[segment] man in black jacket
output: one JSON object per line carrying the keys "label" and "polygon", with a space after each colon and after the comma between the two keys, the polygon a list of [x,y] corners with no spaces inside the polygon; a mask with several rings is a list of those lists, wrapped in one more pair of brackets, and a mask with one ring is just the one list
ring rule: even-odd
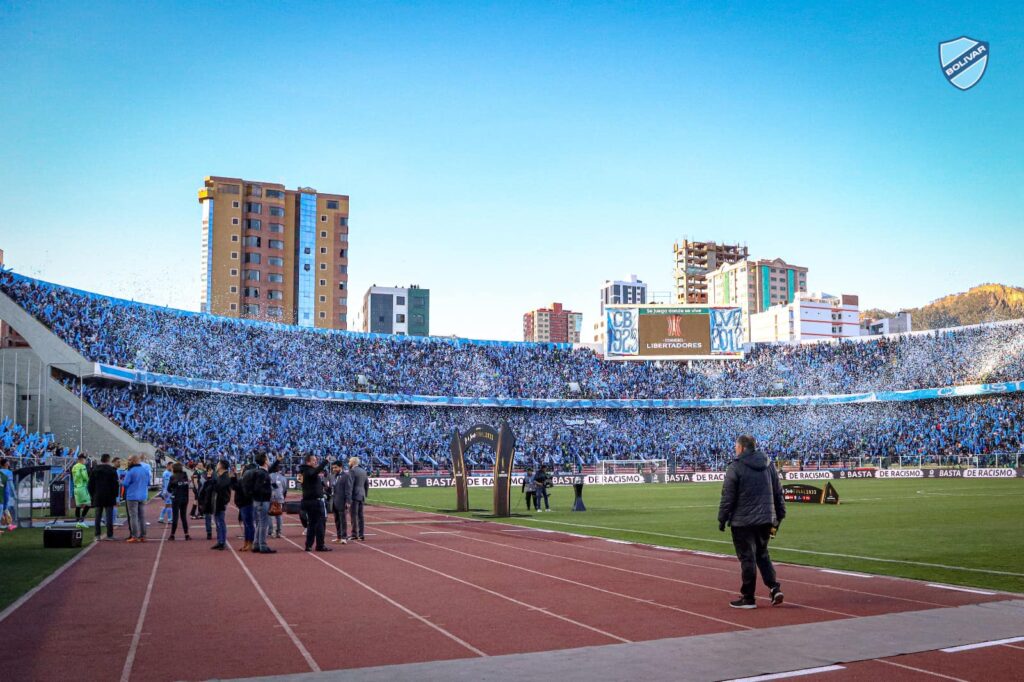
{"label": "man in black jacket", "polygon": [[332,474],[331,479],[331,503],[336,529],[335,543],[346,544],[348,540],[347,528],[348,524],[346,515],[352,498],[352,483],[349,473],[345,471],[341,460],[336,460],[331,467]]}
{"label": "man in black jacket", "polygon": [[325,545],[325,535],[326,513],[323,482],[320,476],[329,463],[327,459],[318,464],[318,457],[314,455],[307,455],[305,462],[300,468],[299,472],[302,482],[302,496],[301,507],[307,516],[307,532],[305,546],[305,551],[312,551],[315,542],[317,551],[333,551]]}
{"label": "man in black jacket", "polygon": [[270,528],[270,520],[269,511],[272,489],[270,474],[277,471],[280,461],[280,456],[270,465],[267,453],[258,453],[255,458],[256,468],[247,474],[253,504],[255,528],[255,537],[252,549],[254,553],[268,554],[277,552],[268,546],[267,539]]}
{"label": "man in black jacket", "polygon": [[100,464],[94,467],[90,473],[87,486],[95,511],[95,534],[97,542],[103,539],[100,531],[101,517],[105,515],[106,533],[106,540],[113,540],[113,516],[119,489],[119,481],[117,472],[110,463],[110,454],[103,454],[100,459]]}
{"label": "man in black jacket", "polygon": [[730,602],[730,607],[745,609],[757,608],[754,596],[758,569],[765,584],[770,590],[772,606],[783,604],[784,597],[768,552],[768,544],[773,532],[785,517],[786,511],[782,488],[775,468],[764,455],[757,453],[754,439],[744,434],[735,443],[736,458],[729,463],[723,485],[718,518],[720,531],[724,531],[726,524],[730,525],[735,550],[741,565],[741,598]]}
{"label": "man in black jacket", "polygon": [[233,485],[233,481],[229,473],[229,462],[222,458],[217,464],[213,493],[213,512],[216,525],[217,543],[210,548],[223,551],[226,547],[227,531],[225,516],[227,506],[229,502]]}

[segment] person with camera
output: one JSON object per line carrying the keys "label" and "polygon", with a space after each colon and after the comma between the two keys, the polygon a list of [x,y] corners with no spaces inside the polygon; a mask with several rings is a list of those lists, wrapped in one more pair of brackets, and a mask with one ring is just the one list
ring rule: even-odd
{"label": "person with camera", "polygon": [[315,549],[320,552],[333,551],[325,543],[326,508],[324,487],[321,475],[328,465],[328,459],[321,462],[315,454],[306,455],[305,462],[300,468],[299,472],[302,483],[302,495],[301,508],[307,517],[307,531],[305,545],[305,551],[312,551],[315,543]]}
{"label": "person with camera", "polygon": [[754,438],[748,435],[738,437],[735,446],[736,457],[728,465],[722,490],[718,518],[720,531],[724,532],[726,525],[730,525],[734,547],[741,566],[741,597],[729,603],[731,607],[739,609],[756,609],[755,595],[756,581],[758,570],[765,585],[770,589],[771,605],[776,606],[783,604],[784,596],[768,551],[768,543],[786,514],[785,503],[779,477],[774,466],[765,455],[757,452]]}

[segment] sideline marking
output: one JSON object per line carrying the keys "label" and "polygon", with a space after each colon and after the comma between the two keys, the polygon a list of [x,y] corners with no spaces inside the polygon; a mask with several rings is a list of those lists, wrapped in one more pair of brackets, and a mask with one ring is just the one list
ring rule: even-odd
{"label": "sideline marking", "polygon": [[762,682],[772,680],[782,679],[841,670],[845,669],[844,666],[838,665],[825,666],[798,670],[780,673],[762,675],[753,677],[738,678],[728,682]]}
{"label": "sideline marking", "polygon": [[[631,643],[630,639],[626,639],[553,612],[543,607],[539,607],[519,600],[443,572],[375,547],[362,545],[367,548],[428,571],[462,584],[466,585],[506,600],[533,611],[542,613],[571,624],[594,632],[622,643]],[[421,542],[410,537],[391,533],[395,536]]]}
{"label": "sideline marking", "polygon": [[121,682],[128,682],[131,674],[142,633],[142,629],[149,605],[157,571],[162,554],[168,528],[166,524],[162,533],[157,552],[134,632],[131,643],[121,675]]}
{"label": "sideline marking", "polygon": [[614,591],[555,575],[511,564],[494,559],[459,550],[388,531],[382,531],[386,534],[401,538],[490,563],[571,584],[636,602],[683,613],[704,619],[747,630],[755,629],[750,626],[701,613]]}
{"label": "sideline marking", "polygon": [[937,588],[956,591],[991,596],[998,594],[997,592],[961,587],[942,584],[928,583],[927,586]]}
{"label": "sideline marking", "polygon": [[882,659],[872,659],[877,662],[898,667],[909,670],[945,679],[951,680],[955,682],[968,682],[970,681],[959,678],[946,675],[936,672],[890,661]]}
{"label": "sideline marking", "polygon": [[243,570],[278,622],[288,635],[291,640],[308,664],[312,672],[321,672],[321,669],[312,656],[302,643],[289,624],[285,620],[266,594],[254,577],[248,567],[242,560],[232,545],[228,544],[228,549],[242,567]]}
{"label": "sideline marking", "polygon": [[834,569],[823,569],[819,569],[821,572],[839,575],[861,578],[873,578],[874,576],[867,574],[846,571]]}
{"label": "sideline marking", "polygon": [[37,585],[31,589],[12,603],[0,613],[0,624],[36,594],[52,582],[89,552],[97,543],[93,541],[64,564],[58,568]]}
{"label": "sideline marking", "polygon": [[[391,604],[405,613],[444,635],[480,657],[487,657],[488,655],[455,635],[382,593],[314,553],[310,551],[311,556],[333,570],[341,574],[372,593]],[[285,536],[283,539],[299,549],[304,548]]]}
{"label": "sideline marking", "polygon": [[1024,641],[1024,637],[1009,638],[959,646],[941,649],[942,652],[949,653],[955,653],[982,648],[1015,643]]}

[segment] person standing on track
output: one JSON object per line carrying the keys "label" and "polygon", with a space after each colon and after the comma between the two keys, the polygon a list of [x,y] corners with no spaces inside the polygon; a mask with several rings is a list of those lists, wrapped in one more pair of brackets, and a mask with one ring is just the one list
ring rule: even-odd
{"label": "person standing on track", "polygon": [[131,455],[128,460],[129,466],[124,478],[125,498],[128,509],[131,537],[126,542],[131,543],[146,542],[147,529],[145,518],[145,506],[148,499],[149,486],[152,478],[152,471],[141,455]]}
{"label": "person standing on track", "polygon": [[349,476],[351,489],[350,508],[350,517],[352,528],[351,540],[365,541],[364,514],[364,505],[369,490],[368,475],[366,471],[361,465],[359,457],[352,457],[349,461]]}
{"label": "person standing on track", "polygon": [[204,520],[207,540],[213,539],[213,523],[216,510],[216,494],[217,474],[214,470],[213,464],[211,465],[206,478],[202,483],[197,495],[199,511]]}
{"label": "person standing on track", "polygon": [[255,522],[252,487],[255,465],[248,465],[240,477],[233,480],[235,495],[234,500],[239,512],[240,520],[243,527],[243,545],[239,551],[246,552],[253,550],[255,538]]}
{"label": "person standing on track", "polygon": [[280,463],[280,457],[270,464],[267,453],[258,453],[255,458],[256,467],[247,474],[250,478],[249,485],[253,501],[255,528],[255,534],[254,545],[252,549],[254,553],[268,554],[277,552],[266,544],[270,529],[270,521],[269,510],[273,491],[271,477],[271,473],[277,471]]}
{"label": "person standing on track", "polygon": [[333,551],[325,543],[326,507],[324,497],[324,488],[321,474],[328,465],[327,459],[318,464],[318,456],[310,454],[306,456],[304,465],[300,466],[300,474],[302,478],[302,496],[301,507],[307,517],[307,531],[305,545],[305,551],[312,551],[315,541],[316,551]]}
{"label": "person standing on track", "polygon": [[75,511],[76,521],[81,522],[85,522],[91,503],[91,499],[88,491],[89,475],[88,467],[86,465],[86,458],[84,454],[79,454],[77,458],[77,463],[71,468],[71,476],[73,484],[74,499],[76,507]]}
{"label": "person standing on track", "polygon": [[167,462],[162,477],[161,491],[160,495],[164,502],[164,506],[158,518],[158,523],[169,523],[173,514],[173,497],[169,488],[171,478],[173,474],[173,462]]}
{"label": "person standing on track", "polygon": [[113,540],[113,529],[114,509],[118,495],[119,481],[117,472],[110,463],[110,454],[101,454],[100,464],[96,465],[91,472],[88,484],[89,493],[95,510],[95,536],[97,541],[103,540],[100,530],[101,520],[105,515],[106,531],[105,536],[107,540]]}
{"label": "person standing on track", "polygon": [[786,515],[785,503],[780,481],[775,468],[764,455],[757,452],[755,440],[751,436],[743,435],[738,438],[735,445],[736,458],[729,463],[722,489],[718,518],[720,531],[724,532],[726,525],[730,525],[734,547],[741,566],[741,597],[729,603],[731,607],[741,609],[756,609],[755,592],[757,574],[759,570],[763,581],[770,591],[771,604],[775,606],[783,604],[784,596],[768,551],[769,540]]}
{"label": "person standing on track", "polygon": [[[278,503],[283,509],[287,493],[287,479],[278,468],[271,473],[271,484],[272,488],[271,503]],[[276,526],[275,538],[282,538],[283,514],[279,514],[272,517]],[[282,459],[279,454],[278,461]]]}
{"label": "person standing on track", "polygon": [[335,543],[346,544],[348,540],[347,527],[348,529],[347,515],[351,501],[352,493],[352,485],[350,473],[345,471],[343,463],[339,458],[332,465],[333,478],[331,487],[332,491],[331,502],[336,529]]}
{"label": "person standing on track", "polygon": [[180,521],[186,542],[191,540],[188,527],[187,513],[191,483],[180,462],[173,464],[171,477],[168,483],[168,489],[172,502],[172,528],[169,540],[174,541],[176,532]]}
{"label": "person standing on track", "polygon": [[216,525],[216,535],[217,543],[210,548],[216,550],[226,550],[227,528],[225,516],[233,485],[233,480],[229,472],[230,465],[226,459],[220,459],[217,464],[211,497],[213,514]]}

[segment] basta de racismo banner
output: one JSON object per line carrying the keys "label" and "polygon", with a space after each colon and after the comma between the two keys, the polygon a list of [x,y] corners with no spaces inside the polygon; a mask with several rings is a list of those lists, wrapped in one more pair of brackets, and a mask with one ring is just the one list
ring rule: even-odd
{"label": "basta de racismo banner", "polygon": [[743,342],[742,314],[740,308],[724,308],[696,305],[657,305],[635,306],[612,305],[605,308],[606,338],[605,359],[632,360],[681,360],[741,358]]}

